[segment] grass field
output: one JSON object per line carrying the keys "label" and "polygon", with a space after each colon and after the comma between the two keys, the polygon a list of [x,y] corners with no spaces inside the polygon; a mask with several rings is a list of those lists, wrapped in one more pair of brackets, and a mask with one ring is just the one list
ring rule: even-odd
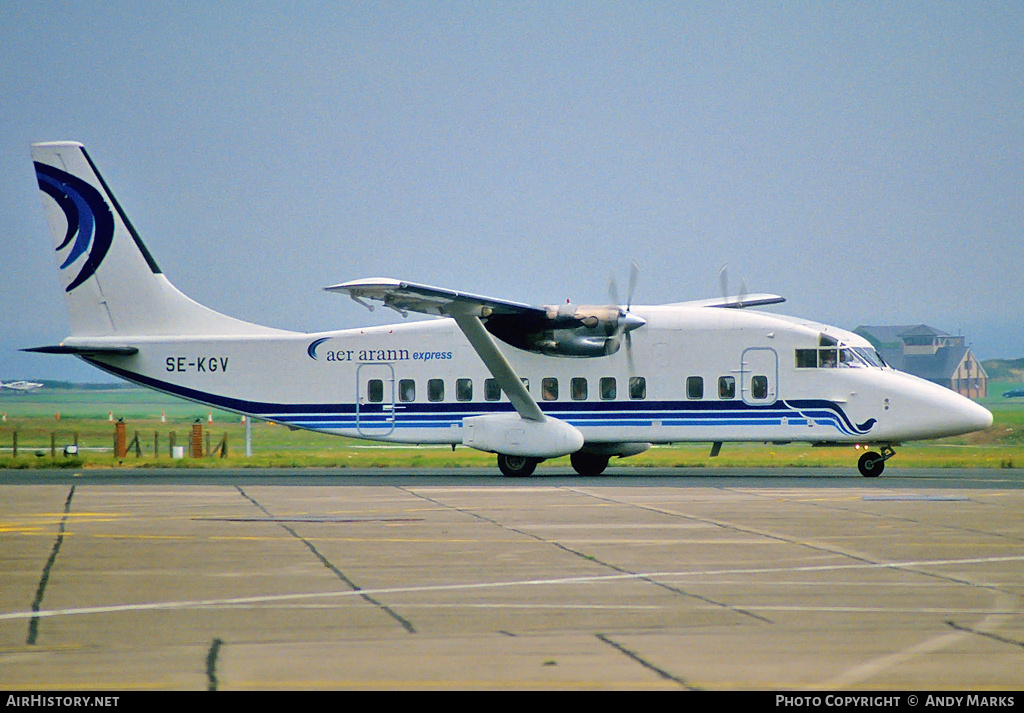
{"label": "grass field", "polygon": [[[379,467],[495,467],[495,456],[466,448],[385,445],[301,431],[259,421],[251,424],[252,457],[244,457],[245,427],[238,415],[214,410],[140,388],[84,389],[43,389],[30,393],[4,391],[0,397],[0,468],[66,467],[75,468],[104,467],[308,467],[312,468]],[[1011,468],[1024,466],[1024,399],[1003,399],[1001,393],[1020,384],[998,382],[989,384],[991,396],[980,401],[993,411],[995,422],[988,431],[955,438],[908,444],[899,448],[892,464],[904,467],[966,467]],[[709,458],[709,444],[679,444],[655,447],[642,455],[611,463],[639,467],[854,467],[858,454],[852,447],[816,448],[806,445],[726,444],[717,458]],[[203,458],[171,459],[171,438],[188,453],[188,438],[196,419],[203,425]],[[114,457],[115,420],[124,419],[128,442],[138,441],[121,460]],[[568,457],[546,461],[541,467],[569,467]],[[78,442],[79,456],[64,457],[64,446]],[[228,456],[209,455],[225,437]],[[17,456],[12,455],[16,437]]]}

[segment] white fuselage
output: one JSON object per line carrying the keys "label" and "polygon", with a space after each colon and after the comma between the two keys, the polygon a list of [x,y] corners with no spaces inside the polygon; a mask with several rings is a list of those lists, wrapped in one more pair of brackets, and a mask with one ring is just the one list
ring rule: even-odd
{"label": "white fuselage", "polygon": [[[760,312],[687,306],[632,307],[647,324],[632,334],[632,346],[607,357],[577,358],[543,355],[502,345],[502,350],[544,412],[579,429],[588,444],[747,441],[886,444],[958,434],[989,426],[990,412],[943,387],[894,370],[852,359],[827,367],[799,366],[795,350],[819,350],[823,333],[846,347],[872,349],[863,338],[842,330]],[[434,319],[396,325],[311,334],[288,333],[248,336],[133,339],[137,355],[91,357],[87,360],[120,376],[187,399],[291,426],[353,437],[409,443],[463,443],[463,418],[514,410],[488,381],[492,376],[453,319]]]}

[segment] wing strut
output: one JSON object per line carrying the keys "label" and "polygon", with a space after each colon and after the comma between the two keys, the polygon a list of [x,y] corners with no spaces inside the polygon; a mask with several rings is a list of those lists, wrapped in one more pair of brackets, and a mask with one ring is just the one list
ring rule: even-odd
{"label": "wing strut", "polygon": [[479,317],[472,315],[453,315],[454,319],[484,363],[488,368],[522,419],[543,423],[547,420],[540,408],[483,325]]}

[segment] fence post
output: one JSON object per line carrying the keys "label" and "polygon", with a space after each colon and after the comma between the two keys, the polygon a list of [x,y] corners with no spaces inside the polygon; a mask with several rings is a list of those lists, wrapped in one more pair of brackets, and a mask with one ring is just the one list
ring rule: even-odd
{"label": "fence post", "polygon": [[120,458],[124,458],[127,453],[126,425],[123,420],[119,420],[115,425],[115,457]]}
{"label": "fence post", "polygon": [[192,457],[201,459],[203,456],[203,434],[202,423],[198,421],[192,425],[191,454]]}
{"label": "fence post", "polygon": [[17,459],[18,451],[18,433],[16,429],[12,433],[12,456]]}

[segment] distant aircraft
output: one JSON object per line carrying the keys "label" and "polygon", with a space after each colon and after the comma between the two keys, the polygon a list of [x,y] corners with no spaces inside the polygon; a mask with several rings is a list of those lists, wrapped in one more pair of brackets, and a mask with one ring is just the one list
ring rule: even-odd
{"label": "distant aircraft", "polygon": [[42,387],[42,383],[31,382],[22,380],[22,381],[9,382],[5,383],[0,380],[0,389],[6,389],[29,392]]}
{"label": "distant aircraft", "polygon": [[60,344],[26,350],[75,355],[111,374],[181,398],[299,428],[386,442],[463,445],[495,454],[505,475],[530,475],[541,460],[567,455],[578,474],[599,475],[613,458],[639,454],[655,443],[709,442],[714,457],[724,442],[805,442],[823,445],[873,445],[857,463],[863,476],[878,476],[899,443],[978,431],[992,425],[991,412],[949,390],[887,367],[864,337],[814,322],[745,309],[784,301],[776,295],[748,295],[653,306],[632,305],[637,271],[632,271],[626,304],[537,306],[386,278],[363,279],[326,287],[372,309],[375,301],[404,315],[413,311],[439,318],[396,325],[305,334],[247,323],[216,312],[189,299],[169,283],[80,143],[33,144],[34,164],[58,258],[73,332]]}

